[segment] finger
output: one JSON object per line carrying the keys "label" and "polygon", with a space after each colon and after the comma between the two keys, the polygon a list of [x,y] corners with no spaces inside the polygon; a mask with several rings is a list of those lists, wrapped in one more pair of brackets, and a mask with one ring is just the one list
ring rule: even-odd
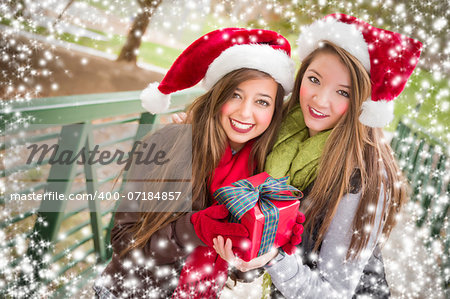
{"label": "finger", "polygon": [[229,250],[227,249],[231,250],[232,246],[232,240],[229,238],[228,237],[225,243],[225,250]]}
{"label": "finger", "polygon": [[304,227],[301,223],[299,229],[299,234],[303,234],[304,230]]}
{"label": "finger", "polygon": [[213,248],[216,252],[216,253],[220,255],[220,253],[219,253],[217,248],[215,244],[213,244],[212,248],[213,246]]}
{"label": "finger", "polygon": [[224,257],[223,253],[216,249],[217,254],[224,260],[226,261],[225,256]]}
{"label": "finger", "polygon": [[179,118],[184,122],[185,120],[186,122],[187,116],[187,114],[185,112],[182,112],[178,113]]}
{"label": "finger", "polygon": [[241,271],[245,268],[242,268],[241,265],[242,261],[235,253],[232,249],[233,244],[231,240],[228,239],[226,244],[225,245],[225,255],[230,264],[235,267]]}
{"label": "finger", "polygon": [[185,123],[185,122],[187,118],[187,114],[184,112],[179,112],[181,113],[176,113],[172,115],[172,119],[174,123],[179,124]]}
{"label": "finger", "polygon": [[296,220],[297,223],[304,223],[306,218],[305,219],[305,215],[303,213],[299,212],[298,212]]}
{"label": "finger", "polygon": [[[234,257],[232,254],[230,255],[227,249],[227,240],[222,236],[220,236],[220,240],[219,243],[221,254],[222,252],[223,259],[230,263],[231,262],[233,262],[234,258]],[[230,240],[229,242],[231,242]]]}
{"label": "finger", "polygon": [[225,251],[224,250],[224,240],[222,236],[218,236],[217,239],[216,246],[223,256],[224,256]]}
{"label": "finger", "polygon": [[225,254],[224,254],[228,261],[232,261],[235,262],[235,258],[236,258],[232,250],[232,243],[231,239],[227,239],[224,248]]}
{"label": "finger", "polygon": [[220,249],[219,244],[219,243],[216,238],[213,241],[214,244],[213,247],[218,255],[223,259],[224,259],[224,252]]}
{"label": "finger", "polygon": [[292,234],[299,235],[297,234],[302,234],[300,233],[301,227],[302,225],[297,223],[295,224],[294,225],[292,229]]}
{"label": "finger", "polygon": [[295,235],[291,237],[290,243],[293,245],[297,245],[301,243],[302,239],[301,235]]}
{"label": "finger", "polygon": [[182,121],[182,120],[177,113],[171,115],[172,122],[176,124],[180,124]]}

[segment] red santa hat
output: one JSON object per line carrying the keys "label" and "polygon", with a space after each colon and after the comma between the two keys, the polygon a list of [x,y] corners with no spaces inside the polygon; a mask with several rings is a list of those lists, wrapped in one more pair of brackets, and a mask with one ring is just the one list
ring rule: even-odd
{"label": "red santa hat", "polygon": [[372,85],[371,97],[364,102],[359,120],[365,125],[372,127],[382,127],[388,124],[393,118],[393,100],[401,93],[418,62],[422,47],[422,43],[401,34],[374,27],[367,23],[354,17],[343,14],[332,14],[304,28],[298,39],[299,52],[301,61],[320,46],[322,41],[329,41],[341,47],[358,59],[370,74]]}
{"label": "red santa hat", "polygon": [[192,87],[202,80],[205,88],[210,89],[217,81],[230,72],[242,68],[256,69],[272,76],[274,80],[282,85],[286,93],[291,92],[294,84],[295,66],[290,57],[290,44],[283,36],[273,31],[260,29],[226,28],[211,32],[194,41],[176,60],[166,74],[161,83],[155,82],[150,84],[147,88],[143,90],[140,96],[143,108],[154,114],[166,111],[170,104],[170,93]]}

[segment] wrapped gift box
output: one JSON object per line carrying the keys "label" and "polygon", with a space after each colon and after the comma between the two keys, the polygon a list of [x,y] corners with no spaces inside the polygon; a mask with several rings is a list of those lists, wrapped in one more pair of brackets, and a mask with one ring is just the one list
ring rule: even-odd
{"label": "wrapped gift box", "polygon": [[[292,228],[296,222],[297,213],[300,204],[301,192],[295,188],[286,184],[287,178],[278,179],[274,179],[264,172],[244,180],[241,180],[229,186],[218,189],[214,194],[217,201],[221,204],[225,204],[230,211],[232,216],[231,222],[240,222],[248,229],[252,245],[243,258],[246,262],[269,251],[273,247],[277,248],[289,243],[292,232]],[[298,196],[291,192],[298,192]]]}

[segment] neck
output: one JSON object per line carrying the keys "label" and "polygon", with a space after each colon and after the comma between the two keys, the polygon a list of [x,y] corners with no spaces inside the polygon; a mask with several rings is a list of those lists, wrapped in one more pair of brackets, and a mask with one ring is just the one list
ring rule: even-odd
{"label": "neck", "polygon": [[312,137],[318,134],[320,132],[318,131],[313,130],[309,128],[308,128],[309,136]]}
{"label": "neck", "polygon": [[229,144],[232,150],[236,152],[240,151],[245,145],[247,143],[242,144],[238,144],[231,141],[229,141]]}

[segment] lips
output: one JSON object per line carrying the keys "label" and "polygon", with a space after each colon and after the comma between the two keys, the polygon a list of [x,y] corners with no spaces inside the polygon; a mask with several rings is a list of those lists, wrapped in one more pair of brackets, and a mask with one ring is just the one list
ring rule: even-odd
{"label": "lips", "polygon": [[252,129],[255,125],[253,124],[240,122],[236,120],[230,118],[230,124],[232,129],[239,133],[247,133],[252,130]]}
{"label": "lips", "polygon": [[308,105],[309,112],[312,117],[316,119],[323,119],[327,117],[329,117],[329,115],[324,114],[318,110],[315,109],[309,106]]}

